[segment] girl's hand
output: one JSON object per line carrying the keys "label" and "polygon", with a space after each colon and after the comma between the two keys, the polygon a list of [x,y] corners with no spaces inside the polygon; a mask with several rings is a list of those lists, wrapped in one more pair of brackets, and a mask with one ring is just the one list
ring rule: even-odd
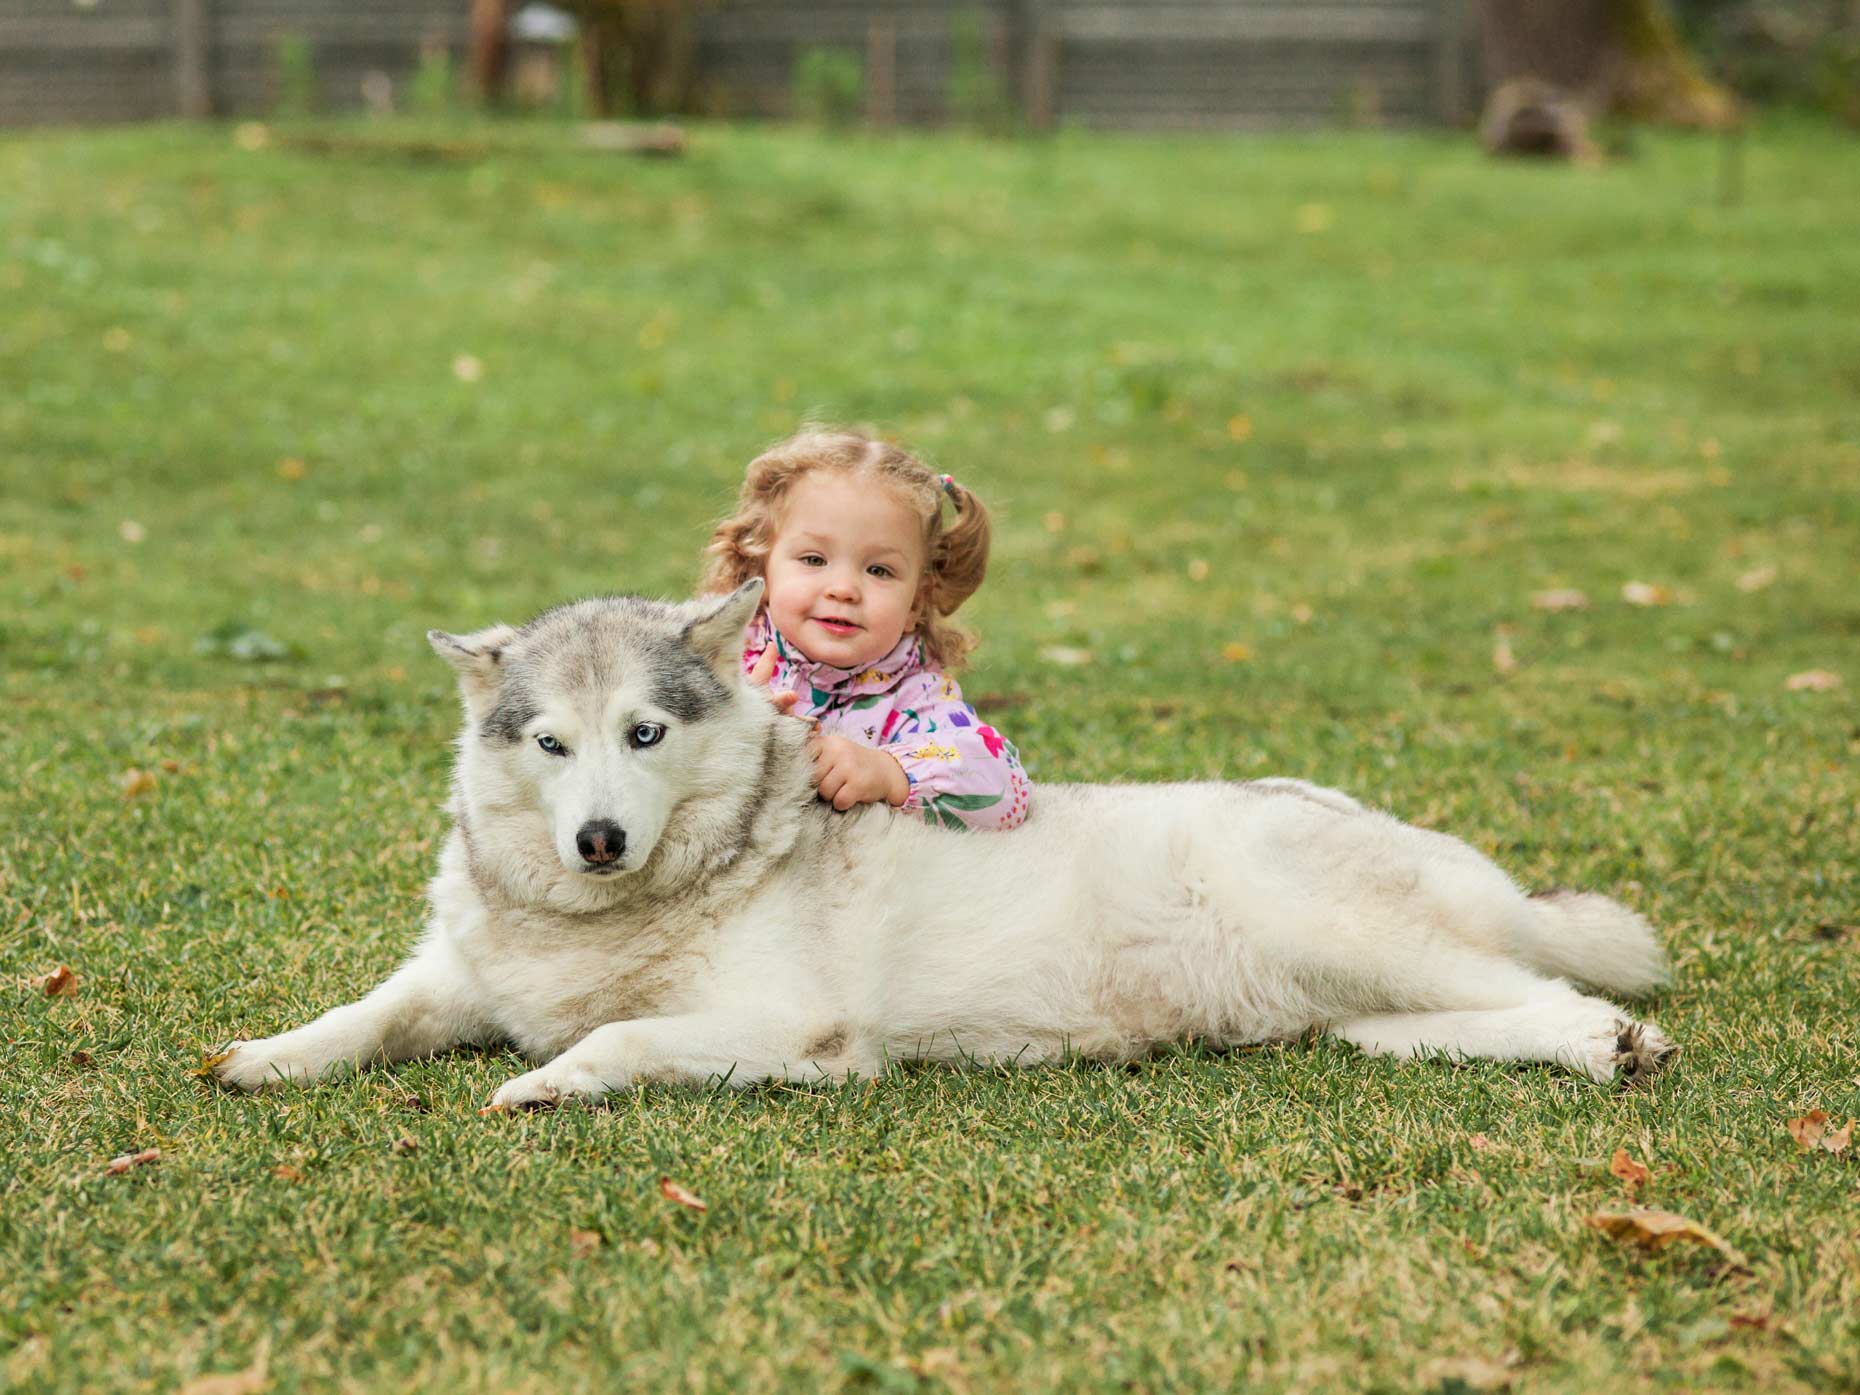
{"label": "girl's hand", "polygon": [[[772,644],[762,652],[747,678],[752,686],[767,687],[771,682],[777,663],[777,651]],[[799,694],[792,692],[770,694],[770,700],[778,711],[789,715],[799,699]]]}
{"label": "girl's hand", "polygon": [[830,801],[836,810],[845,811],[858,805],[883,801],[895,806],[902,805],[909,796],[909,782],[900,764],[888,754],[835,734],[820,734],[813,741],[814,775],[820,799]]}

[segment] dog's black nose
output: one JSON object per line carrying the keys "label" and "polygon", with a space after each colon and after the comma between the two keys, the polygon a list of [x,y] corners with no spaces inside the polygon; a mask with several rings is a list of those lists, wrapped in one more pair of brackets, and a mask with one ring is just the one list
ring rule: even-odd
{"label": "dog's black nose", "polygon": [[577,831],[576,844],[579,854],[590,864],[606,864],[619,860],[625,852],[625,832],[609,820],[590,820]]}

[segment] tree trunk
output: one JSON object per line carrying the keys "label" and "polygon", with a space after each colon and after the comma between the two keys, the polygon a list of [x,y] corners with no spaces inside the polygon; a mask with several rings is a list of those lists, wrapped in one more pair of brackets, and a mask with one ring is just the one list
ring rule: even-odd
{"label": "tree trunk", "polygon": [[481,100],[492,105],[503,98],[509,58],[508,25],[510,0],[472,0],[470,15],[470,63],[473,85]]}
{"label": "tree trunk", "polygon": [[1521,80],[1539,85],[1588,117],[1612,113],[1677,125],[1715,129],[1734,124],[1739,114],[1734,97],[1707,78],[1681,42],[1666,0],[1479,0],[1487,86],[1495,95]]}

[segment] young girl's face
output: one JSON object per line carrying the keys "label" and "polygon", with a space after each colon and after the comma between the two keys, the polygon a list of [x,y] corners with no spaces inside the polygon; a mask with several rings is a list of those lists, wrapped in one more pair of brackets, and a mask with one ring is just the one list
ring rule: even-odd
{"label": "young girl's face", "polygon": [[845,471],[817,471],[804,477],[789,490],[774,543],[765,565],[769,615],[776,629],[811,661],[854,669],[883,657],[915,623],[915,606],[926,560],[922,523],[893,490]]}

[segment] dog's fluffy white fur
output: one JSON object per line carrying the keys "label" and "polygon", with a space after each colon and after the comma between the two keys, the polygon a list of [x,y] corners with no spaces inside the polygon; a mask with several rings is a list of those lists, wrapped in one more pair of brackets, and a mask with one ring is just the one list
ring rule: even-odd
{"label": "dog's fluffy white fur", "polygon": [[1632,996],[1663,980],[1662,950],[1640,916],[1599,894],[1528,895],[1469,845],[1365,808],[1346,795],[1294,780],[1139,786],[1040,786],[1029,822],[1011,834],[954,834],[877,805],[838,815],[813,798],[803,723],[781,715],[741,676],[740,639],[761,595],[756,581],[727,598],[676,605],[626,598],[578,602],[517,628],[430,637],[459,672],[466,715],[428,930],[410,960],[368,996],[276,1037],[232,1043],[215,1075],[241,1089],[317,1079],[340,1067],[423,1056],[462,1044],[509,1041],[541,1065],[498,1089],[493,1104],[513,1108],[597,1097],[643,1080],[749,1082],[876,1073],[888,1058],[1039,1062],[1067,1052],[1119,1060],[1192,1035],[1215,1044],[1259,1043],[1324,1029],[1371,1052],[1552,1062],[1602,1082],[1651,1070],[1672,1048],[1661,1033],[1570,982]]}

